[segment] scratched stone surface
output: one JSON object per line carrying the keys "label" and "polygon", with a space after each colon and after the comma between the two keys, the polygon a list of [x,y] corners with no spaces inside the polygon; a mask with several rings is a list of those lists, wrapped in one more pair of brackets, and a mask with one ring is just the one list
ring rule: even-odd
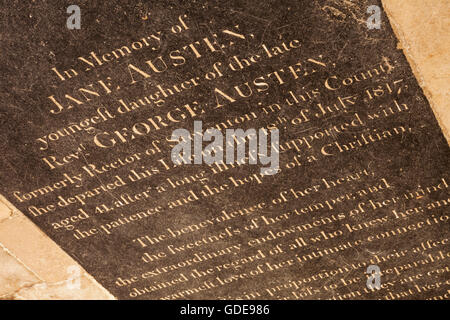
{"label": "scratched stone surface", "polygon": [[[210,299],[217,298],[290,299],[388,299],[445,297],[448,265],[448,146],[427,100],[400,48],[385,14],[381,11],[381,29],[367,29],[369,1],[192,1],[188,3],[172,1],[127,3],[115,1],[81,4],[81,30],[67,30],[67,6],[48,1],[25,3],[18,1],[2,12],[2,70],[1,143],[2,165],[0,173],[1,193],[118,299]],[[175,166],[171,163],[169,138],[173,129],[182,128],[192,129],[194,120],[203,120],[204,127],[280,129],[280,172],[270,176],[259,176],[260,165],[218,166],[196,165]],[[378,265],[382,273],[381,290],[366,289],[367,266]]]}

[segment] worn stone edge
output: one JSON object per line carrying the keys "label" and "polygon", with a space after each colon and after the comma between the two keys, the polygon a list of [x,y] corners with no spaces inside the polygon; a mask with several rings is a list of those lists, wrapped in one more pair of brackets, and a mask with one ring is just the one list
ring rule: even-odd
{"label": "worn stone edge", "polygon": [[407,39],[402,29],[396,21],[385,0],[382,0],[383,9],[388,17],[391,26],[398,41],[400,42],[401,48],[407,60],[411,67],[412,71],[424,93],[438,122],[441,129],[447,141],[450,145],[450,127],[450,123],[445,123],[440,114],[440,109],[437,105],[434,99],[431,91],[428,87],[421,71],[421,69],[414,59],[414,55],[412,53],[411,46]]}

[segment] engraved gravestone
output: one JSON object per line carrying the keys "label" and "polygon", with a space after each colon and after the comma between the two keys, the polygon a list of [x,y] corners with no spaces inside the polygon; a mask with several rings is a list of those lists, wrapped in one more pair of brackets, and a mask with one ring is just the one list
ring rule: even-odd
{"label": "engraved gravestone", "polygon": [[[118,299],[363,299],[430,298],[445,294],[448,234],[448,169],[449,149],[428,102],[401,51],[385,14],[381,11],[379,28],[367,28],[372,4],[382,8],[380,1],[153,1],[127,5],[120,1],[80,4],[81,28],[67,29],[67,7],[46,2],[20,3],[3,11],[2,44],[1,169],[0,174],[1,192]],[[182,127],[193,133],[195,120],[202,121],[204,129],[279,129],[279,168],[270,175],[261,174],[259,165],[246,163],[176,164],[171,161],[172,132]],[[368,270],[369,265],[379,267],[381,277],[378,289],[367,285],[373,276]]]}

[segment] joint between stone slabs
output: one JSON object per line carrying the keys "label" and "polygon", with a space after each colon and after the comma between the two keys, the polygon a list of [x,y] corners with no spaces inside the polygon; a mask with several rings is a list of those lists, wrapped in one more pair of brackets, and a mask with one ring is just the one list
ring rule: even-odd
{"label": "joint between stone slabs", "polygon": [[5,251],[6,253],[12,257],[21,265],[34,276],[40,281],[43,282],[45,281],[35,272],[22,261],[15,255],[6,247],[0,242],[0,249]]}
{"label": "joint between stone slabs", "polygon": [[0,203],[4,204],[9,210],[9,214],[5,217],[4,218],[0,218],[0,223],[1,223],[6,220],[12,219],[21,215],[21,212],[12,205],[4,196],[0,194]]}
{"label": "joint between stone slabs", "polygon": [[81,274],[81,275],[75,278],[71,278],[56,282],[50,283],[43,281],[31,284],[21,286],[21,287],[11,293],[9,293],[5,295],[0,297],[1,298],[20,299],[25,299],[24,297],[20,295],[21,291],[34,288],[42,287],[44,290],[50,287],[55,287],[61,285],[63,285],[75,280],[81,280],[84,274]]}

